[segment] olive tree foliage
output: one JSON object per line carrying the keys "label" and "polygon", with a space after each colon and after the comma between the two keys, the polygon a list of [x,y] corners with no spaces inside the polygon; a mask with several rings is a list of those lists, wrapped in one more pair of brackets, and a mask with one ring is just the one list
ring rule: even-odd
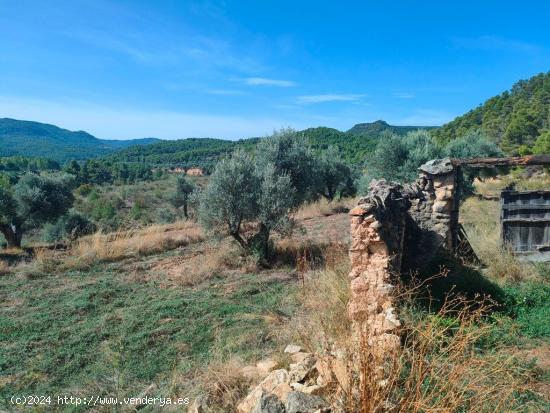
{"label": "olive tree foliage", "polygon": [[[500,157],[505,155],[494,142],[489,141],[481,131],[470,131],[460,138],[451,141],[445,146],[444,151],[445,156],[453,158],[462,158],[460,159],[483,157]],[[493,168],[489,169],[472,168],[462,167],[459,179],[459,183],[460,197],[463,198],[474,193],[474,188],[473,183],[476,178],[485,178],[494,176],[499,172]]]}
{"label": "olive tree foliage", "polygon": [[4,235],[9,247],[20,247],[23,234],[28,229],[38,227],[45,223],[54,221],[65,213],[72,206],[74,199],[72,193],[72,179],[69,175],[55,176],[43,176],[32,174],[26,174],[12,187],[0,186],[0,231]]}
{"label": "olive tree foliage", "polygon": [[[359,192],[363,194],[368,192],[368,185],[372,179],[384,178],[388,180],[403,183],[414,181],[418,174],[418,167],[429,160],[446,157],[457,158],[465,158],[499,156],[504,155],[496,144],[487,140],[481,132],[473,131],[468,133],[462,137],[451,141],[445,146],[438,145],[432,138],[429,131],[423,130],[410,132],[404,137],[389,134],[381,137],[375,150],[366,161],[366,174],[358,181]],[[484,172],[478,171],[466,171],[463,176],[466,192],[471,191],[471,183],[475,177]]]}
{"label": "olive tree foliage", "polygon": [[195,186],[187,180],[185,176],[182,175],[177,178],[176,187],[176,191],[171,201],[175,208],[182,208],[185,218],[189,218],[188,208],[190,197],[195,188]]}
{"label": "olive tree foliage", "polygon": [[499,148],[496,143],[489,141],[481,131],[470,131],[460,138],[450,141],[444,148],[444,155],[453,158],[465,158],[488,157],[500,157],[505,155]]}
{"label": "olive tree foliage", "polygon": [[258,145],[256,151],[256,157],[258,168],[264,169],[271,164],[279,176],[286,175],[290,178],[291,184],[295,191],[294,206],[298,206],[304,202],[312,200],[317,197],[316,185],[317,183],[315,174],[316,170],[316,160],[312,150],[305,137],[291,129],[284,129],[274,133],[274,135],[261,141]]}
{"label": "olive tree foliage", "polygon": [[353,172],[349,166],[343,161],[337,147],[330,146],[316,158],[314,176],[315,174],[317,194],[324,197],[330,201],[334,199],[337,194],[341,196],[352,196],[356,194],[353,177]]}
{"label": "olive tree foliage", "polygon": [[374,152],[370,155],[366,161],[366,172],[358,183],[359,192],[363,194],[368,192],[368,185],[372,179],[377,179],[384,178],[389,181],[404,182],[410,182],[414,180],[418,173],[417,168],[421,165],[429,160],[441,157],[443,153],[441,148],[433,141],[429,132],[425,130],[417,130],[409,133],[403,137],[388,133],[381,136]]}
{"label": "olive tree foliage", "polygon": [[258,254],[260,260],[267,258],[269,251],[269,238],[272,231],[287,232],[292,226],[292,221],[288,214],[296,207],[297,192],[294,188],[290,174],[280,171],[275,164],[268,162],[264,159],[260,161],[254,159],[252,155],[238,150],[228,159],[223,160],[218,163],[205,189],[200,193],[199,210],[199,221],[205,229],[218,233],[226,233],[233,237],[245,251]]}

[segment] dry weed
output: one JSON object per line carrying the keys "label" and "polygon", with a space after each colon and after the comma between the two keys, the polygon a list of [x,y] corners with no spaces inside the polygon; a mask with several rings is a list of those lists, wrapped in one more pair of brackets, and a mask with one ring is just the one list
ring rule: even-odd
{"label": "dry weed", "polygon": [[114,261],[130,257],[147,255],[162,252],[204,240],[202,231],[198,225],[190,221],[167,225],[155,225],[133,231],[123,231],[107,234],[98,233],[79,239],[72,247],[70,256],[65,262],[65,268],[83,268],[101,261]]}
{"label": "dry weed", "polygon": [[494,347],[490,353],[479,349],[480,341],[490,334],[491,326],[484,321],[485,314],[491,311],[492,303],[484,300],[469,301],[458,296],[448,299],[437,313],[421,316],[413,323],[408,323],[402,332],[403,341],[402,352],[398,358],[386,360],[381,377],[379,366],[373,365],[373,350],[364,338],[360,339],[359,352],[350,352],[354,360],[359,359],[359,363],[348,363],[358,368],[349,373],[359,391],[349,396],[347,407],[348,411],[366,413],[386,411],[397,412],[481,412],[512,411],[520,405],[516,394],[526,390],[530,377],[526,370],[520,368],[516,360],[510,357],[505,357]]}
{"label": "dry weed", "polygon": [[179,278],[184,285],[195,285],[215,275],[228,270],[239,270],[243,272],[254,272],[258,270],[258,264],[254,257],[244,253],[241,248],[234,243],[226,240],[217,245],[216,248],[205,251],[191,258],[182,264],[178,270]]}
{"label": "dry weed", "polygon": [[294,214],[294,218],[299,221],[307,220],[313,218],[333,215],[337,213],[341,213],[348,212],[351,206],[356,204],[356,200],[353,198],[329,201],[322,197],[321,199],[304,205],[297,210]]}
{"label": "dry weed", "polygon": [[12,271],[11,267],[9,265],[6,261],[2,260],[0,260],[0,275],[6,275],[11,273]]}
{"label": "dry weed", "polygon": [[233,411],[238,402],[248,393],[251,383],[251,379],[244,376],[242,372],[244,365],[240,360],[234,358],[227,361],[220,361],[210,363],[207,369],[200,375],[198,380],[202,385],[209,406],[224,409],[221,411]]}
{"label": "dry weed", "polygon": [[532,265],[525,263],[520,263],[515,256],[501,246],[500,236],[499,213],[499,205],[497,201],[483,200],[472,197],[465,201],[461,207],[460,214],[460,218],[465,228],[469,240],[477,255],[486,266],[488,275],[495,279],[500,280],[519,281],[536,278],[537,274]]}
{"label": "dry weed", "polygon": [[491,332],[492,326],[485,321],[485,315],[492,310],[493,303],[487,299],[479,297],[471,301],[461,297],[448,298],[437,312],[433,313],[418,309],[412,304],[421,293],[429,280],[417,281],[406,286],[400,285],[395,291],[395,301],[403,304],[400,313],[405,325],[402,330],[402,352],[396,357],[386,359],[382,367],[373,363],[376,358],[365,337],[358,341],[352,337],[351,326],[347,313],[349,297],[349,264],[345,252],[336,248],[331,259],[326,258],[327,268],[312,274],[306,279],[301,298],[301,308],[290,324],[294,341],[302,343],[307,349],[321,355],[339,348],[347,359],[349,379],[353,386],[338,393],[338,405],[348,413],[401,412],[483,412],[504,411],[519,405],[518,392],[525,391],[530,379],[529,373],[519,365],[516,360],[495,348],[490,351],[480,350],[480,344]]}
{"label": "dry weed", "polygon": [[349,283],[347,276],[350,270],[346,245],[334,243],[324,248],[323,255],[324,268],[319,270],[316,262],[310,263],[304,258],[301,265],[305,271],[302,275],[303,285],[300,296],[301,306],[291,321],[287,334],[292,342],[301,342],[309,351],[321,354],[331,346],[348,340],[350,323],[346,313],[350,294]]}
{"label": "dry weed", "polygon": [[548,175],[526,178],[520,176],[516,173],[492,178],[482,180],[476,180],[475,187],[477,193],[484,197],[499,197],[501,191],[512,186],[517,190],[544,190],[550,188],[550,176]]}

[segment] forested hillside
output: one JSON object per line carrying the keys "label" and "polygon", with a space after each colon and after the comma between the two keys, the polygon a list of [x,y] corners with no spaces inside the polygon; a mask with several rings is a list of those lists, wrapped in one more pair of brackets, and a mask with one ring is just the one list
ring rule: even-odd
{"label": "forested hillside", "polygon": [[131,140],[105,140],[99,139],[84,131],[70,131],[53,125],[30,121],[25,121],[6,118],[0,118],[0,156],[22,156],[48,158],[62,162],[73,159],[81,160],[104,155],[119,149],[138,144],[147,144],[158,141],[158,139],[150,138]]}
{"label": "forested hillside", "polygon": [[544,146],[536,140],[550,130],[550,72],[538,74],[527,80],[519,80],[510,90],[489,99],[483,104],[438,129],[433,131],[434,136],[441,144],[462,136],[471,130],[481,130],[487,137],[495,142],[506,152],[510,154],[527,154]]}
{"label": "forested hillside", "polygon": [[[109,154],[106,158],[113,161],[132,162],[145,162],[155,165],[191,167],[196,166],[208,168],[214,165],[221,157],[237,148],[248,150],[252,149],[262,138],[255,138],[243,139],[236,141],[206,138],[191,138],[172,141],[165,141],[145,146],[135,146]],[[312,149],[317,152],[324,150],[331,146],[337,146],[344,160],[351,164],[363,161],[368,153],[374,149],[379,138],[386,132],[392,132],[399,131],[399,135],[420,128],[413,126],[392,126],[383,121],[378,121],[373,123],[356,124],[349,132],[343,132],[333,128],[323,127],[310,128],[299,132],[311,145]]]}
{"label": "forested hillside", "polygon": [[371,137],[378,137],[385,133],[389,132],[398,135],[403,136],[412,131],[419,129],[433,129],[437,127],[431,126],[398,126],[390,125],[386,122],[382,120],[378,120],[370,123],[360,123],[353,126],[348,132],[349,133],[355,135],[365,135]]}

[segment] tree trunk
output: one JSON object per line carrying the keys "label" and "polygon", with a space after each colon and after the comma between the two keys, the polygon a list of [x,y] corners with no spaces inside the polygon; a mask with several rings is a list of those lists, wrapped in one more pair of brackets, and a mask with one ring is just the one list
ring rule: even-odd
{"label": "tree trunk", "polygon": [[260,222],[258,233],[254,236],[255,240],[256,246],[260,255],[260,260],[265,262],[268,258],[269,254],[269,239],[270,231],[268,227],[264,224]]}
{"label": "tree trunk", "polygon": [[187,220],[189,218],[188,213],[188,203],[186,200],[183,204],[183,210],[184,216]]}
{"label": "tree trunk", "polygon": [[21,248],[22,234],[23,236],[21,229],[18,229],[15,225],[9,224],[0,224],[0,230],[6,239],[8,248]]}
{"label": "tree trunk", "polygon": [[248,245],[246,242],[241,236],[239,232],[231,232],[230,234],[239,244],[243,249],[248,250]]}

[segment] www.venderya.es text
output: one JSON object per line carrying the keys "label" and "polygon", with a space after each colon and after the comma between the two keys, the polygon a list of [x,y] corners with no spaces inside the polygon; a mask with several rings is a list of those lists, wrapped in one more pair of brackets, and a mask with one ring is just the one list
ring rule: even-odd
{"label": "www.venderya.es text", "polygon": [[61,405],[84,406],[121,405],[145,406],[149,405],[160,406],[160,407],[167,406],[188,405],[191,400],[187,397],[183,398],[169,397],[125,397],[121,398],[117,397],[92,395],[83,397],[77,396],[48,396],[31,395],[27,396],[11,396],[10,401],[13,405],[26,406],[46,406]]}

